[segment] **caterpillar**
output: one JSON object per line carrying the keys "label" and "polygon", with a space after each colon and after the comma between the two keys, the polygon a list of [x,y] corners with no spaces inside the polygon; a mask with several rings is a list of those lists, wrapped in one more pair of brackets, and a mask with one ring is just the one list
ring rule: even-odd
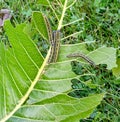
{"label": "caterpillar", "polygon": [[81,57],[82,58],[90,64],[95,67],[96,66],[95,62],[90,59],[90,58],[85,55],[81,53],[74,53],[67,55],[68,58],[73,57]]}
{"label": "caterpillar", "polygon": [[53,47],[53,51],[52,62],[56,62],[57,60],[58,55],[60,47],[60,31],[58,30],[56,31],[54,31],[53,34],[53,43],[54,41],[53,45],[54,43]]}
{"label": "caterpillar", "polygon": [[43,16],[45,22],[47,27],[48,37],[50,43],[51,49],[50,55],[48,61],[48,63],[52,63],[57,61],[58,54],[60,46],[60,31],[59,30],[55,31],[52,32],[52,30],[49,22],[46,16]]}

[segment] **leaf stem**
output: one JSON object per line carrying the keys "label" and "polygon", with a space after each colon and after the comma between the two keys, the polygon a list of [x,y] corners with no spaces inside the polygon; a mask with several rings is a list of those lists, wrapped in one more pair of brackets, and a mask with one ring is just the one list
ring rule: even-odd
{"label": "leaf stem", "polygon": [[62,14],[61,18],[59,22],[58,29],[56,30],[60,30],[62,26],[63,19],[65,15],[65,12],[67,8],[67,4],[68,0],[65,0],[65,2],[63,8]]}
{"label": "leaf stem", "polygon": [[74,5],[75,4],[77,0],[74,0],[72,4],[67,7],[68,10],[72,5]]}
{"label": "leaf stem", "polygon": [[62,41],[71,37],[74,37],[83,32],[84,31],[78,31],[80,32],[76,32],[72,34],[67,36],[67,37],[62,38],[61,41]]}
{"label": "leaf stem", "polygon": [[62,25],[62,27],[63,27],[76,23],[76,22],[84,20],[84,18],[79,18],[81,19],[78,19],[69,23]]}

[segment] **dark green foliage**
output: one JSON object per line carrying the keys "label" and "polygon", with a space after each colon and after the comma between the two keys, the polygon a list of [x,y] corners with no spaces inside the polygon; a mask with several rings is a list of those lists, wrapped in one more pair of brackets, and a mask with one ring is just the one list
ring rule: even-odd
{"label": "dark green foliage", "polygon": [[[80,74],[78,73],[84,71],[84,70],[88,69],[87,71],[91,72],[91,75],[86,75],[80,76],[80,78],[79,80],[75,79],[71,81],[72,83],[72,87],[74,90],[73,92],[69,94],[69,95],[77,97],[83,97],[88,96],[94,93],[97,93],[106,92],[106,96],[102,102],[97,108],[95,112],[89,118],[85,120],[81,120],[80,122],[90,122],[94,121],[107,122],[105,121],[112,122],[118,122],[120,109],[119,107],[120,103],[119,99],[120,97],[119,90],[119,86],[115,84],[114,85],[115,76],[113,76],[112,71],[106,69],[106,65],[98,65],[94,68],[90,66],[86,66],[82,65],[81,64],[76,62],[77,65],[73,66],[74,67],[73,70],[74,72]],[[93,85],[96,87],[91,87],[91,86],[85,83],[89,81],[90,80],[92,84]],[[81,70],[81,68],[78,69],[79,65],[81,65],[82,69],[82,71]],[[77,67],[76,69],[75,71],[75,67]],[[99,116],[97,115],[99,112]],[[81,73],[80,75],[82,75]]]}

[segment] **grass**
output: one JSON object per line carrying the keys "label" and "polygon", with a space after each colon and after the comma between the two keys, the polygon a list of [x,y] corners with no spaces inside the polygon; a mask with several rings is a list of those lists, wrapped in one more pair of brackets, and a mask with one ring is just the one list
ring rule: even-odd
{"label": "grass", "polygon": [[[66,18],[64,18],[64,24],[80,19],[84,19],[77,22],[73,24],[68,26],[64,26],[62,30],[62,36],[67,36],[70,34],[80,31],[82,31],[82,33],[73,36],[67,39],[61,41],[61,43],[65,44],[69,43],[77,43],[91,41],[95,41],[95,43],[90,45],[87,45],[87,49],[91,51],[99,47],[103,46],[114,47],[118,50],[118,54],[116,56],[117,58],[120,54],[119,48],[120,44],[120,0],[77,0],[77,1],[74,6],[69,9],[66,14]],[[106,92],[106,96],[101,103],[90,117],[86,119],[80,120],[80,122],[119,122],[120,120],[120,103],[119,84],[115,84],[114,82],[116,79],[115,75],[114,77],[111,70],[107,70],[105,65],[101,65],[97,66],[100,68],[94,68],[88,65],[84,66],[77,62],[72,62],[73,73],[74,72],[80,75],[86,71],[90,71],[88,72],[94,75],[92,75],[80,77],[80,79],[79,80],[75,79],[72,80],[72,87],[75,91],[69,94],[72,96],[77,97],[82,97],[90,95],[94,93],[97,93]],[[32,11],[36,10],[39,11],[43,11],[49,18],[51,22],[53,30],[56,30],[57,20],[49,8],[45,8],[39,5],[35,4],[35,0],[6,0],[2,1],[2,0],[0,2],[0,9],[3,8],[7,8],[11,10],[12,10],[12,22],[15,23],[19,23],[31,21],[31,19]],[[44,40],[43,40],[36,34],[33,38],[44,55],[45,55],[48,48],[48,46]],[[6,35],[5,35],[3,30],[1,28],[0,36],[0,40],[6,42]],[[56,6],[57,13],[60,14],[60,8],[59,10]],[[91,84],[87,85],[87,81],[91,81]]]}
{"label": "grass", "polygon": [[[73,70],[76,74],[83,75],[82,78],[81,76],[79,80],[77,79],[73,79],[72,82],[72,86],[75,91],[69,94],[72,96],[82,98],[80,97],[84,97],[90,95],[94,93],[97,93],[106,92],[106,96],[102,102],[96,109],[94,112],[88,119],[82,120],[79,122],[119,122],[119,96],[119,86],[116,84],[114,84],[115,77],[112,75],[112,71],[106,69],[106,65],[100,65],[96,68],[94,68],[88,65],[87,66],[83,66],[79,63],[75,62],[73,62]],[[90,74],[90,73],[93,75],[84,75],[83,76],[84,72],[86,72],[86,71]]]}

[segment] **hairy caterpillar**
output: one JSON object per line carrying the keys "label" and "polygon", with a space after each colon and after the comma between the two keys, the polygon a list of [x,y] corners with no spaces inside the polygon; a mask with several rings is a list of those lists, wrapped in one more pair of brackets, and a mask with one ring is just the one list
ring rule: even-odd
{"label": "hairy caterpillar", "polygon": [[45,24],[46,23],[48,35],[49,40],[51,48],[50,57],[49,55],[48,63],[56,62],[57,60],[59,50],[60,44],[60,31],[59,30],[55,31],[52,32],[52,30],[49,22],[46,16],[42,16],[44,17]]}
{"label": "hairy caterpillar", "polygon": [[56,62],[57,60],[58,55],[60,46],[60,31],[58,30],[56,31],[54,31],[53,34],[53,43],[54,41],[53,46],[53,48],[54,52],[53,50],[52,62]]}
{"label": "hairy caterpillar", "polygon": [[68,58],[73,57],[81,57],[82,58],[93,66],[95,67],[96,66],[95,62],[93,62],[90,58],[85,55],[81,53],[74,53],[67,55]]}

